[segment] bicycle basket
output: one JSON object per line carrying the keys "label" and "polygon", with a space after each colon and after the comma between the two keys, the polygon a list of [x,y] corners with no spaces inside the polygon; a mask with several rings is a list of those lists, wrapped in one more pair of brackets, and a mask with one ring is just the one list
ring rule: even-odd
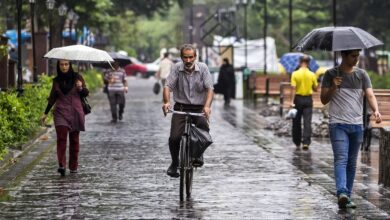
{"label": "bicycle basket", "polygon": [[213,143],[211,136],[208,131],[202,129],[195,126],[196,125],[191,125],[190,134],[190,142],[191,156],[195,158],[197,158],[203,155],[204,151]]}

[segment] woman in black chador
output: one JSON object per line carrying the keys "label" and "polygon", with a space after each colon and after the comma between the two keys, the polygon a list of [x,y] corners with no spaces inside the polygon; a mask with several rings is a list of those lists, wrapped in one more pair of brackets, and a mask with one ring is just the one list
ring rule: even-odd
{"label": "woman in black chador", "polygon": [[234,98],[235,84],[235,78],[234,69],[233,65],[230,64],[228,59],[224,57],[222,66],[220,68],[218,80],[218,86],[220,90],[220,92],[224,95],[225,105],[229,105],[230,101],[230,98]]}

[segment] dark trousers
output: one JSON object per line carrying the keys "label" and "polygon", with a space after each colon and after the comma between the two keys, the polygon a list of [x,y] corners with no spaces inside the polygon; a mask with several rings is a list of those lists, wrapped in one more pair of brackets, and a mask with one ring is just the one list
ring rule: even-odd
{"label": "dark trousers", "polygon": [[[311,125],[312,117],[313,101],[311,96],[302,96],[296,95],[294,100],[295,108],[297,109],[297,113],[295,118],[293,119],[292,132],[292,136],[294,144],[298,146],[302,143],[302,144],[306,145],[310,145],[311,141],[311,136],[312,130]],[[302,129],[301,125],[302,115],[303,117],[303,135],[302,133]]]}
{"label": "dark trousers", "polygon": [[226,86],[226,87],[223,93],[224,97],[224,100],[226,104],[229,104],[230,102],[230,100],[232,96],[233,91],[233,87],[229,86]]}
{"label": "dark trousers", "polygon": [[[171,122],[171,127],[169,141],[169,147],[171,155],[172,161],[172,165],[177,167],[179,161],[180,141],[185,129],[185,115],[173,114]],[[194,112],[198,113],[202,112],[203,106],[195,105],[187,105],[176,103],[173,110],[188,112]],[[191,119],[192,124],[196,124],[194,125],[209,132],[209,125],[207,119],[204,117],[192,116]]]}
{"label": "dark trousers", "polygon": [[117,106],[119,106],[119,115],[122,115],[124,111],[125,105],[125,95],[123,91],[109,91],[108,95],[109,99],[112,116],[112,118],[116,120],[117,119],[118,111]]}
{"label": "dark trousers", "polygon": [[60,167],[66,168],[66,152],[68,133],[69,135],[69,169],[72,170],[77,170],[78,164],[79,142],[79,133],[81,132],[77,131],[69,132],[69,128],[66,126],[56,126],[57,144],[57,155],[59,166]]}

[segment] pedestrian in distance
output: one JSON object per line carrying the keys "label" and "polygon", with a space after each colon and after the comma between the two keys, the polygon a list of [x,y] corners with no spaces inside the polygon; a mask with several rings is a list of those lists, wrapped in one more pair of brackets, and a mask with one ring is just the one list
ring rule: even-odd
{"label": "pedestrian in distance", "polygon": [[156,74],[156,78],[159,80],[161,80],[162,87],[166,86],[165,85],[166,80],[170,72],[173,65],[173,63],[169,57],[169,53],[167,51],[166,54],[165,52],[161,61],[160,60],[159,68]]}
{"label": "pedestrian in distance", "polygon": [[356,163],[359,150],[363,140],[363,100],[365,96],[376,120],[376,123],[380,123],[382,119],[378,107],[377,101],[373,91],[371,82],[369,76],[365,70],[355,67],[358,61],[360,50],[349,50],[345,51],[341,51],[342,61],[340,65],[326,71],[322,82],[321,95],[321,101],[324,105],[329,103],[329,132],[334,158],[334,171],[336,186],[336,192],[338,199],[338,204],[339,208],[356,208],[356,204],[351,199],[356,170]]}
{"label": "pedestrian in distance", "polygon": [[224,96],[224,102],[225,106],[230,104],[230,99],[234,97],[235,81],[234,66],[229,63],[229,59],[224,57],[222,66],[220,68],[217,84],[220,90],[220,91]]}
{"label": "pedestrian in distance", "polygon": [[[211,106],[213,95],[213,84],[211,75],[207,66],[206,63],[196,62],[196,48],[189,44],[185,44],[180,48],[180,53],[182,62],[179,62],[174,65],[166,81],[163,92],[163,104],[162,109],[165,116],[170,108],[171,110],[170,95],[172,91],[175,104],[174,103],[173,109],[177,111],[204,113],[206,117],[192,117],[192,122],[198,127],[209,132],[209,127],[208,120],[211,113]],[[172,114],[172,117],[169,141],[169,148],[172,160],[172,162],[167,171],[167,175],[174,177],[179,177],[177,170],[179,163],[180,140],[185,128],[185,115]],[[196,158],[193,164],[195,167],[199,167],[203,165],[203,156],[200,158]]]}
{"label": "pedestrian in distance", "polygon": [[107,91],[108,89],[108,97],[110,105],[111,112],[112,118],[111,122],[115,124],[118,120],[122,120],[125,106],[125,95],[128,91],[128,89],[125,71],[119,66],[119,62],[115,61],[113,64],[113,70],[108,71],[105,75],[104,80],[108,82]]}
{"label": "pedestrian in distance", "polygon": [[52,107],[55,105],[54,112],[53,111],[57,140],[57,155],[59,167],[58,172],[63,176],[65,176],[66,168],[66,157],[67,139],[69,135],[69,165],[70,173],[77,173],[78,165],[79,143],[79,137],[80,131],[85,131],[85,114],[82,107],[81,98],[83,97],[87,97],[89,93],[84,80],[82,76],[74,71],[71,64],[68,60],[59,60],[57,63],[57,75],[53,80],[51,91],[48,99],[48,103],[45,111],[41,118],[41,123],[44,124],[48,114]]}
{"label": "pedestrian in distance", "polygon": [[[311,143],[311,136],[312,130],[311,126],[312,118],[313,102],[312,95],[313,91],[317,91],[318,83],[315,74],[309,70],[308,66],[309,66],[310,59],[307,55],[300,58],[300,68],[292,73],[291,78],[291,84],[292,88],[291,99],[292,100],[291,107],[297,109],[296,115],[293,119],[292,128],[292,136],[293,142],[299,150],[301,143],[303,150],[308,150]],[[303,133],[301,125],[302,116],[303,118]]]}

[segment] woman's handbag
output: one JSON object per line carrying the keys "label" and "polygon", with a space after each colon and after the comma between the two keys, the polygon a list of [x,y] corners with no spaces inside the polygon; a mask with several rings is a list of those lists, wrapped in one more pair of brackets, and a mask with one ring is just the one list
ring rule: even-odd
{"label": "woman's handbag", "polygon": [[85,114],[86,115],[90,113],[91,113],[91,109],[92,109],[88,102],[87,98],[85,97],[81,97],[81,102],[83,109],[83,110]]}

